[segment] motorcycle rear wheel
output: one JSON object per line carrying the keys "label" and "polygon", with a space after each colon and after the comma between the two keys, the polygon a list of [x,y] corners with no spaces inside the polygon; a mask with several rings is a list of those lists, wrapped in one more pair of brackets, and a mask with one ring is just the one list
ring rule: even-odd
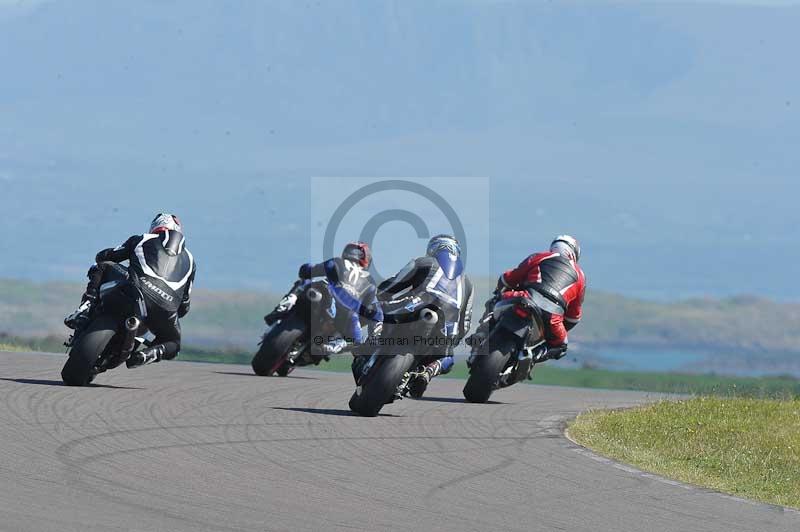
{"label": "motorcycle rear wheel", "polygon": [[63,382],[69,386],[85,386],[91,383],[95,375],[93,369],[98,359],[102,355],[117,332],[118,321],[109,316],[101,315],[91,322],[84,333],[79,337],[71,349],[67,360],[61,372]]}
{"label": "motorcycle rear wheel", "polygon": [[470,371],[470,375],[463,389],[463,394],[468,403],[486,403],[490,397],[495,388],[501,372],[506,365],[510,357],[517,349],[517,339],[506,333],[499,332],[495,334],[504,334],[508,337],[494,339],[490,338],[483,344],[494,348],[486,354],[478,353],[473,362]]}

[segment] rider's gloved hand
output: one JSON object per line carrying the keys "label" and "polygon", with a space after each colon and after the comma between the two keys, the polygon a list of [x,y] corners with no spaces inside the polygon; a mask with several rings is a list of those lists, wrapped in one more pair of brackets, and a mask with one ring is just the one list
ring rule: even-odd
{"label": "rider's gloved hand", "polygon": [[311,274],[311,265],[307,263],[302,265],[301,265],[298,272],[298,277],[301,279],[308,279],[312,277]]}
{"label": "rider's gloved hand", "polygon": [[496,288],[494,292],[495,296],[501,294],[504,290],[508,288],[504,280],[503,275],[501,275],[498,279],[497,285]]}

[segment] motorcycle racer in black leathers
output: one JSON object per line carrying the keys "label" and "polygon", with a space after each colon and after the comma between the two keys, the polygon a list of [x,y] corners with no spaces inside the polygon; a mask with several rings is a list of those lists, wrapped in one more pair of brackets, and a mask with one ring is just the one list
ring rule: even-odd
{"label": "motorcycle racer in black leathers", "polygon": [[181,344],[181,330],[179,320],[189,312],[191,291],[196,271],[194,259],[187,247],[181,224],[178,218],[172,214],[160,213],[152,221],[149,233],[132,236],[120,246],[102,250],[96,256],[96,264],[91,267],[88,273],[89,281],[80,306],[64,322],[71,329],[79,329],[89,320],[91,312],[98,299],[98,294],[106,269],[124,261],[129,261],[128,277],[141,292],[144,297],[141,313],[145,326],[156,336],[150,346],[132,354],[126,363],[129,368],[173,358],[179,353]]}
{"label": "motorcycle racer in black leathers", "polygon": [[[379,285],[379,295],[385,316],[399,309],[412,309],[422,301],[431,302],[444,313],[443,333],[447,340],[438,348],[437,359],[425,365],[424,371],[413,376],[408,386],[412,397],[421,397],[432,378],[450,371],[454,363],[453,352],[455,347],[465,336],[470,328],[473,300],[473,284],[465,273],[458,241],[453,236],[441,234],[431,238],[427,247],[426,255],[411,261],[397,274]],[[358,374],[358,364],[363,361],[356,359],[354,363],[354,375]]]}

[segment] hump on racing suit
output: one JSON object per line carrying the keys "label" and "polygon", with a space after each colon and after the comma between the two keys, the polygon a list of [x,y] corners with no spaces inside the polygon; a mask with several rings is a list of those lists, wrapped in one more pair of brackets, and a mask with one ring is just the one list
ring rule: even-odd
{"label": "hump on racing suit", "polygon": [[[473,299],[473,288],[471,280],[464,272],[463,261],[456,255],[443,250],[432,256],[424,256],[411,261],[395,276],[381,283],[379,290],[384,307],[384,314],[387,320],[390,312],[404,309],[411,311],[417,306],[429,302],[434,303],[442,312],[444,316],[441,333],[449,339],[447,351],[440,353],[447,357],[452,357],[453,346],[462,340],[470,328]],[[446,373],[452,365],[451,359],[447,367],[442,369],[442,373]]]}
{"label": "hump on racing suit", "polygon": [[540,305],[547,315],[549,325],[547,343],[553,346],[566,343],[568,330],[572,329],[581,319],[586,283],[585,275],[576,260],[556,252],[544,252],[531,255],[521,262],[516,268],[506,271],[501,278],[502,283],[509,288],[523,287],[535,290],[545,298],[545,305]]}
{"label": "hump on racing suit", "polygon": [[166,230],[156,234],[135,235],[116,248],[103,250],[96,255],[96,263],[130,261],[129,274],[131,279],[140,289],[146,300],[148,309],[155,307],[169,313],[178,312],[182,315],[188,312],[191,290],[196,270],[194,258],[186,246],[184,235],[178,231]]}

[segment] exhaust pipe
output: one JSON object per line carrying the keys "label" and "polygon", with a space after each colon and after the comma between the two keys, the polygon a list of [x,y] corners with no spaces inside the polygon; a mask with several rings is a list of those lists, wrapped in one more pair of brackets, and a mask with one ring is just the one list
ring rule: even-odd
{"label": "exhaust pipe", "polygon": [[120,354],[126,357],[130,355],[135,347],[136,335],[141,325],[141,320],[134,316],[132,316],[125,320],[125,324],[126,334],[121,345]]}
{"label": "exhaust pipe", "polygon": [[429,325],[435,325],[438,321],[438,314],[430,309],[426,308],[421,311],[420,316],[423,322]]}
{"label": "exhaust pipe", "polygon": [[314,288],[309,288],[306,292],[306,296],[310,301],[314,303],[318,303],[322,301],[323,297],[322,293],[318,290]]}

